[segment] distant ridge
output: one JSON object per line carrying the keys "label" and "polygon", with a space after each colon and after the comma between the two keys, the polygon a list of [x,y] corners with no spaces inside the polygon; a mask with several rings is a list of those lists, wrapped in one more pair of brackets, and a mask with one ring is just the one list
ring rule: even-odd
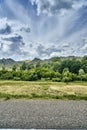
{"label": "distant ridge", "polygon": [[[45,59],[43,60],[39,58],[35,58],[32,60],[24,60],[20,61],[22,60],[16,61],[15,60],[11,58],[7,58],[6,60],[6,58],[0,59],[0,67],[1,69],[2,65],[4,65],[8,68],[10,68],[15,64],[19,66],[20,66],[24,63],[22,62],[26,62],[26,63],[31,65],[31,64],[35,65],[39,63],[44,63],[57,62],[61,60],[61,61],[64,60],[71,59],[69,60],[76,59],[81,60],[82,58],[83,57],[72,56],[69,56],[65,57],[52,57],[48,59]],[[84,56],[85,59],[87,59],[87,56]]]}
{"label": "distant ridge", "polygon": [[11,64],[15,63],[15,60],[14,60],[10,58],[6,58],[8,59],[2,58],[4,59],[0,59],[0,64]]}
{"label": "distant ridge", "polygon": [[35,58],[31,61],[33,62],[42,61],[40,58]]}

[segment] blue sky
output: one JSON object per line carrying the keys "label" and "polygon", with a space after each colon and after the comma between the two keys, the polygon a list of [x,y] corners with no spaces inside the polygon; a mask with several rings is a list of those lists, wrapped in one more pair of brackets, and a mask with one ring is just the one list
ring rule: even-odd
{"label": "blue sky", "polygon": [[12,58],[16,60],[28,59],[32,59],[36,57],[44,59],[49,58],[55,56],[72,56],[70,55],[80,56],[87,55],[87,0],[0,0],[0,59],[3,58]]}

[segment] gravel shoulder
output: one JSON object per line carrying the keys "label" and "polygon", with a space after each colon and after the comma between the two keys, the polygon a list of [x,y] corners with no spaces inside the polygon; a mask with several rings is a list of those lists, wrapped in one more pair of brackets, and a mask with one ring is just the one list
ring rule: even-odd
{"label": "gravel shoulder", "polygon": [[0,104],[0,128],[8,128],[13,129],[11,128],[28,129],[86,129],[87,127],[87,102],[85,101],[63,101],[59,100],[55,101],[37,100],[11,100],[7,101],[1,101]]}

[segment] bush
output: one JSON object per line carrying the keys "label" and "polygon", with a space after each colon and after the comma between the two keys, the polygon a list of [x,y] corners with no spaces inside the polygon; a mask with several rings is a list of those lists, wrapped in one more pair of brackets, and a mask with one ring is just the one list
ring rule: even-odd
{"label": "bush", "polygon": [[23,71],[12,71],[13,77],[20,77],[21,78]]}
{"label": "bush", "polygon": [[0,79],[5,80],[9,80],[13,79],[13,74],[9,71],[5,73],[3,73],[0,77]]}
{"label": "bush", "polygon": [[18,81],[22,80],[21,79],[20,77],[14,77],[13,80]]}
{"label": "bush", "polygon": [[78,75],[76,74],[72,74],[72,81],[77,81],[78,79]]}
{"label": "bush", "polygon": [[27,80],[31,81],[35,81],[38,80],[38,76],[35,74],[31,74],[30,76],[29,74],[29,79]]}
{"label": "bush", "polygon": [[78,80],[81,81],[87,81],[87,75],[80,75],[82,76],[78,76]]}
{"label": "bush", "polygon": [[65,82],[71,82],[73,80],[69,77],[63,77],[62,81]]}
{"label": "bush", "polygon": [[61,79],[59,78],[52,78],[52,81],[55,82],[61,82]]}

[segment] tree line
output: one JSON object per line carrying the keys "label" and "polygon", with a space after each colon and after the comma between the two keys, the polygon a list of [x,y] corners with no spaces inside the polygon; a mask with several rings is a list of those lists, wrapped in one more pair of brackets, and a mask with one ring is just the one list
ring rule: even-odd
{"label": "tree line", "polygon": [[0,71],[0,80],[15,80],[20,81],[18,80],[29,81],[39,81],[37,80],[48,81],[60,82],[64,81],[62,82],[80,81],[87,81],[87,56],[82,57],[84,58],[69,58],[65,59],[61,58],[55,58],[50,61],[45,62],[39,61],[35,63],[31,63],[23,62],[23,63],[19,68],[15,63],[12,67],[11,70],[7,69],[6,69],[5,65],[3,65]]}

